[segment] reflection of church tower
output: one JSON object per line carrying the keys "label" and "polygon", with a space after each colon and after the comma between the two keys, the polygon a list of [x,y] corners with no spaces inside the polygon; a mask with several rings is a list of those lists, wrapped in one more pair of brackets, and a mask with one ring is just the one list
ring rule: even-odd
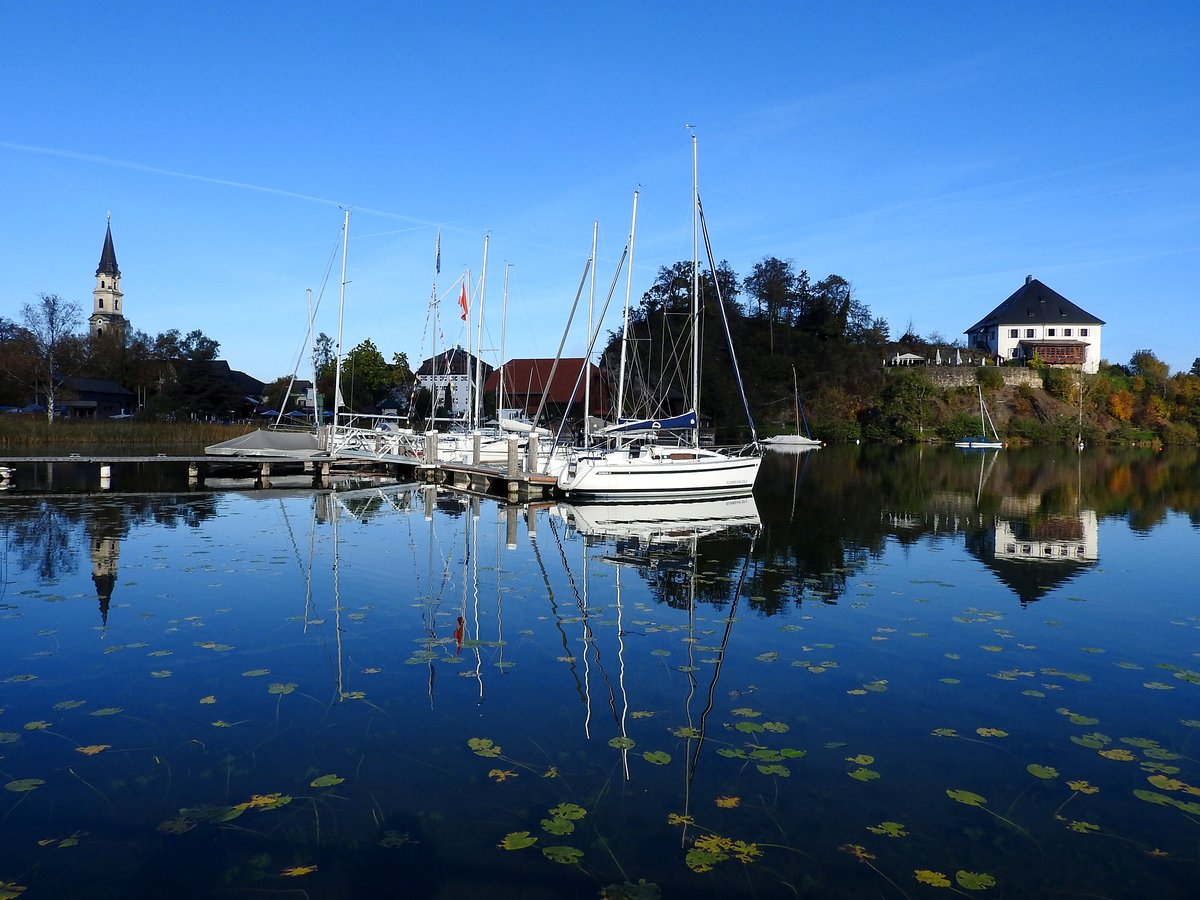
{"label": "reflection of church tower", "polygon": [[99,265],[96,271],[96,285],[94,289],[94,308],[89,320],[90,335],[96,337],[106,333],[122,339],[126,331],[128,322],[123,313],[121,304],[123,296],[120,287],[121,274],[116,259],[110,223],[107,227]]}
{"label": "reflection of church tower", "polygon": [[106,626],[111,597],[117,580],[117,567],[119,552],[119,536],[106,537],[95,535],[91,541],[92,579],[96,587],[102,624]]}

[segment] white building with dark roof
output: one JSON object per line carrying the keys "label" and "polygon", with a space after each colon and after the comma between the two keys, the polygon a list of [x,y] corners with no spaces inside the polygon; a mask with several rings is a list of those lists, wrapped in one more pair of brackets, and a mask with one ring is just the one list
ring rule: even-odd
{"label": "white building with dark roof", "polygon": [[1045,364],[1078,367],[1088,373],[1096,374],[1101,358],[1101,334],[1104,321],[1086,311],[1031,276],[1027,276],[1024,285],[978,322],[966,330],[968,348],[985,352],[997,359],[1028,361],[1036,356]]}

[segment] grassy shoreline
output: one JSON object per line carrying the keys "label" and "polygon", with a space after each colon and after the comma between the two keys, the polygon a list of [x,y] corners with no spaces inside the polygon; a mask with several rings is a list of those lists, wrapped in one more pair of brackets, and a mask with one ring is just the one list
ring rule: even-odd
{"label": "grassy shoreline", "polygon": [[21,449],[57,447],[91,447],[111,445],[161,447],[184,445],[206,445],[234,438],[253,430],[253,425],[225,425],[218,423],[180,422],[146,422],[90,420],[62,420],[49,425],[43,416],[11,414],[0,418],[0,452]]}

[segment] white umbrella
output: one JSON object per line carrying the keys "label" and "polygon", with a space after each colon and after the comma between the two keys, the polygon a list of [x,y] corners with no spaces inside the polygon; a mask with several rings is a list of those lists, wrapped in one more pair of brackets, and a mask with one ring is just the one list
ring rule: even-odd
{"label": "white umbrella", "polygon": [[942,361],[940,352],[940,348],[938,348],[935,355],[935,365],[941,365]]}

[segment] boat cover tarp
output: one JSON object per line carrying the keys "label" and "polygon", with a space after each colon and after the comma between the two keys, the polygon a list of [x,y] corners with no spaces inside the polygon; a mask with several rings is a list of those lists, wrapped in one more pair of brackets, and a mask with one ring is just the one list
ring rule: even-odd
{"label": "boat cover tarp", "polygon": [[233,456],[287,456],[299,458],[315,457],[323,454],[319,447],[317,434],[308,432],[274,431],[259,429],[236,438],[206,447],[204,452],[208,455]]}

